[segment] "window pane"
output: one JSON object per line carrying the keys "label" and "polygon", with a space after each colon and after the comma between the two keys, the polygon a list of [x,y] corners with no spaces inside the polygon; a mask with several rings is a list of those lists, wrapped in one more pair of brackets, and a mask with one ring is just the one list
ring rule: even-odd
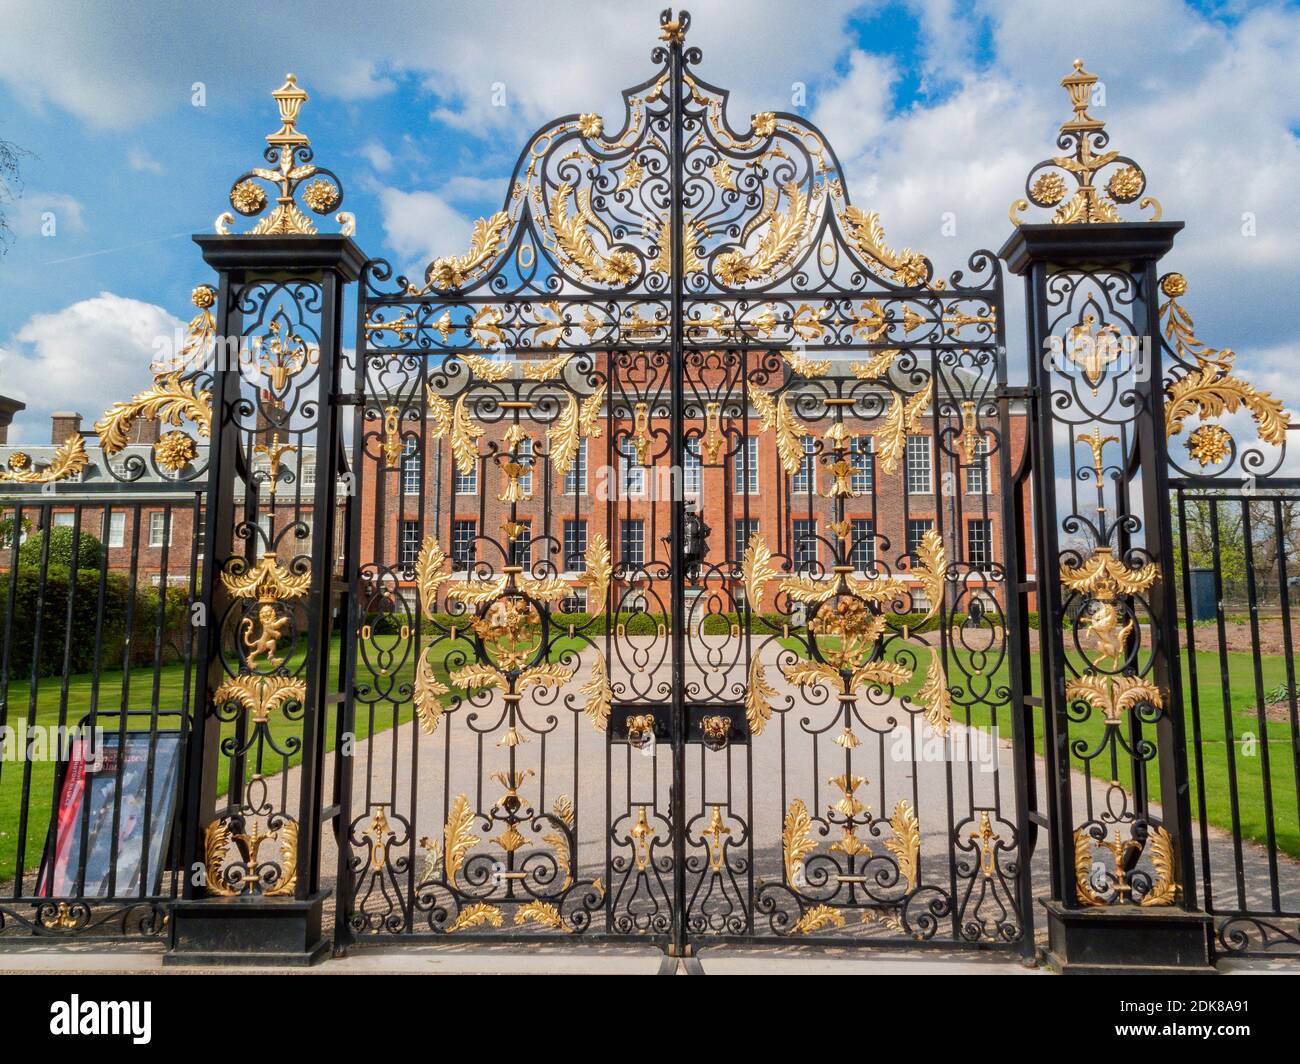
{"label": "window pane", "polygon": [[620,531],[620,556],[623,563],[630,566],[639,566],[644,564],[644,524],[642,520],[623,520]]}
{"label": "window pane", "polygon": [[470,568],[475,556],[475,538],[476,522],[472,520],[456,520],[453,526],[452,556],[454,569],[463,570]]}
{"label": "window pane", "polygon": [[576,494],[585,496],[587,488],[587,468],[588,440],[584,437],[580,442],[576,457],[565,475],[563,490],[564,494],[571,495]]}
{"label": "window pane", "polygon": [[907,489],[908,494],[928,494],[932,492],[931,453],[931,439],[927,436],[909,436],[906,445]]}
{"label": "window pane", "polygon": [[816,520],[798,519],[793,522],[793,541],[792,545],[796,570],[806,570],[816,563],[818,555],[818,542],[816,538]]}
{"label": "window pane", "polygon": [[753,436],[745,437],[745,446],[738,450],[733,460],[733,489],[736,494],[758,494],[758,438]]}
{"label": "window pane", "polygon": [[685,446],[683,476],[683,490],[688,494],[698,495],[701,490],[701,473],[702,463],[699,447],[699,439],[694,437],[687,440]]}
{"label": "window pane", "polygon": [[815,454],[816,442],[815,437],[806,434],[802,438],[803,455],[799,470],[791,480],[791,492],[798,494],[806,494],[814,490],[815,484]]}
{"label": "window pane", "polygon": [[573,572],[582,572],[586,571],[585,552],[587,545],[587,520],[565,520],[564,525],[564,569]]}
{"label": "window pane", "polygon": [[734,523],[734,541],[733,546],[735,559],[742,558],[750,539],[759,529],[759,521],[755,518],[736,519]]}
{"label": "window pane", "polygon": [[869,519],[852,519],[852,534],[851,562],[856,570],[864,572],[872,570],[875,564],[874,520]]}
{"label": "window pane", "polygon": [[403,442],[403,454],[401,467],[402,491],[404,495],[419,495],[421,488],[421,457],[418,451],[418,443],[414,438],[408,437]]}
{"label": "window pane", "polygon": [[414,567],[418,558],[420,542],[418,522],[414,520],[402,520],[399,525],[399,559],[402,566],[408,568]]}

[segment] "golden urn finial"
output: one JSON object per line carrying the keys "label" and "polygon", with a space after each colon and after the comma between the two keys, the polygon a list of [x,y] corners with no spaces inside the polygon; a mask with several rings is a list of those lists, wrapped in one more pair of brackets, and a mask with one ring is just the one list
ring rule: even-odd
{"label": "golden urn finial", "polygon": [[[315,235],[317,231],[314,221],[302,208],[316,215],[326,215],[336,210],[343,200],[343,189],[338,177],[332,171],[314,164],[310,138],[297,127],[300,112],[309,95],[298,83],[294,73],[287,73],[283,84],[271,93],[279,110],[280,128],[266,137],[265,159],[269,165],[251,168],[236,179],[229,193],[229,202],[237,214],[259,220],[245,235]],[[215,229],[218,234],[229,235],[236,215],[225,211],[216,220]],[[355,228],[354,215],[344,212],[335,215],[344,235],[351,236]]]}
{"label": "golden urn finial", "polygon": [[292,73],[288,73],[282,86],[271,93],[278,106],[282,125],[279,131],[269,134],[266,139],[268,143],[274,146],[296,146],[309,144],[309,138],[296,128],[297,117],[302,106],[309,98],[308,93],[297,85],[296,76]]}

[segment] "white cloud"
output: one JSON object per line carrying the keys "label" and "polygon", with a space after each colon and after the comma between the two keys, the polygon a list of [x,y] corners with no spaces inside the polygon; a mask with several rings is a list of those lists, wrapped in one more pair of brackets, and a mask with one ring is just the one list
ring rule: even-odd
{"label": "white cloud", "polygon": [[388,171],[393,163],[393,156],[383,145],[375,141],[371,141],[361,147],[360,152],[375,170],[382,173]]}
{"label": "white cloud", "polygon": [[406,192],[392,187],[380,187],[378,193],[387,243],[395,251],[408,274],[419,277],[432,259],[441,255],[462,253],[468,244],[472,223],[452,207],[442,196],[430,191]]}
{"label": "white cloud", "polygon": [[162,345],[171,342],[184,323],[159,306],[101,291],[98,296],[71,304],[61,310],[33,315],[17,332],[9,345],[0,349],[0,377],[4,393],[28,403],[17,424],[27,439],[43,440],[50,411],[75,409],[85,415],[84,426],[88,428],[114,400],[127,398],[150,380],[149,364]]}
{"label": "white cloud", "polygon": [[129,150],[128,155],[128,164],[133,171],[152,173],[156,175],[162,175],[165,171],[161,163],[155,158],[141,148],[136,147]]}

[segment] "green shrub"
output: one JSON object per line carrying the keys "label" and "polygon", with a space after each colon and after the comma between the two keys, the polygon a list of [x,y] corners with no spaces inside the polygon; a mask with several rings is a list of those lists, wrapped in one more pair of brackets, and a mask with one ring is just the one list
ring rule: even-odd
{"label": "green shrub", "polygon": [[[49,530],[48,559],[47,563],[50,568],[71,568],[73,558],[74,528],[67,526],[55,526]],[[103,548],[101,541],[83,528],[77,541],[77,568],[84,571],[100,569]],[[45,533],[38,533],[29,537],[19,548],[19,566],[40,567],[44,548]]]}

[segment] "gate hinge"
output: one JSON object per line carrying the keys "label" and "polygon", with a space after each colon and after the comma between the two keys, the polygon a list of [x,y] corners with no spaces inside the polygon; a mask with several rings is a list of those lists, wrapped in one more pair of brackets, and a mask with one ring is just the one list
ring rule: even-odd
{"label": "gate hinge", "polygon": [[365,397],[364,393],[336,393],[331,395],[330,400],[331,404],[337,406],[351,406],[362,405],[365,401]]}

